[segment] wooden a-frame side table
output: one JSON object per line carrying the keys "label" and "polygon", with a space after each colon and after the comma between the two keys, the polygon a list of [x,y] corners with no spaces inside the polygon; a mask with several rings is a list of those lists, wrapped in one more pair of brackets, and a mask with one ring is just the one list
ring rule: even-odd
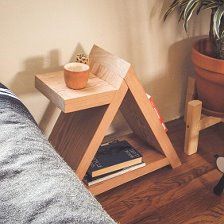
{"label": "wooden a-frame side table", "polygon": [[[119,109],[133,131],[132,135],[125,136],[120,138],[128,140],[138,150],[142,153],[146,166],[91,186],[87,188],[95,195],[102,193],[115,187],[161,168],[170,164],[173,168],[178,167],[181,163],[151,104],[148,101],[145,91],[136,76],[133,69],[129,63],[117,57],[94,45],[89,56],[90,76],[87,87],[82,90],[73,90],[66,87],[63,78],[63,71],[53,73],[37,75],[35,82],[36,87],[62,111],[50,135],[49,140],[58,152],[75,172],[82,181],[89,166],[105,136],[106,132]],[[152,131],[161,148],[160,152],[151,148],[151,133]]]}

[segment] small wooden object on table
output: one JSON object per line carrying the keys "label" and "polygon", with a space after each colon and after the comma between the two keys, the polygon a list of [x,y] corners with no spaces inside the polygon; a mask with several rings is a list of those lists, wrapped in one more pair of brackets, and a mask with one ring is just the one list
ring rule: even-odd
{"label": "small wooden object on table", "polygon": [[[103,140],[107,130],[119,109],[132,129],[134,134],[119,138],[128,140],[136,149],[142,153],[146,166],[129,172],[89,187],[87,188],[95,195],[101,193],[170,164],[174,168],[181,164],[179,159],[153,108],[149,102],[145,92],[135,74],[133,69],[129,63],[115,56],[96,46],[94,46],[91,51],[89,58],[90,72],[90,78],[86,88],[82,90],[73,90],[66,87],[63,78],[63,71],[47,74],[36,75],[35,86],[62,111],[50,135],[49,140],[58,152],[76,173],[82,181],[97,151]],[[163,152],[157,151],[150,147],[152,130]]]}
{"label": "small wooden object on table", "polygon": [[198,143],[199,139],[199,133],[200,131],[218,123],[224,121],[224,114],[213,112],[203,108],[201,100],[197,100],[197,93],[195,83],[195,79],[189,76],[188,81],[187,94],[186,98],[185,111],[185,118],[184,118],[186,123],[185,142],[184,151],[186,154],[191,155],[197,152]]}

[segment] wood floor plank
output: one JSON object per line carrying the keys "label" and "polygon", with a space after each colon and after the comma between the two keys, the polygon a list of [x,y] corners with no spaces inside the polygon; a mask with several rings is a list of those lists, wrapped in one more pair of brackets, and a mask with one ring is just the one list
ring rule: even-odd
{"label": "wood floor plank", "polygon": [[161,197],[162,204],[156,204],[156,206],[163,215],[166,214],[164,220],[161,220],[161,223],[181,223],[185,220],[187,220],[192,216],[201,212],[202,211],[206,211],[215,205],[220,202],[220,198],[211,193],[213,187],[220,177],[220,175],[217,170],[213,170],[193,180],[185,186],[176,188],[176,192],[168,191],[167,195],[171,197]]}
{"label": "wood floor plank", "polygon": [[206,224],[213,224],[211,223],[218,224],[223,224],[224,222],[224,202],[222,198],[218,197],[217,197],[213,199],[212,204],[209,209],[194,216],[188,220],[182,223],[185,224],[197,224],[201,223]]}
{"label": "wood floor plank", "polygon": [[199,148],[198,153],[191,156],[186,156],[183,152],[185,127],[183,121],[180,119],[168,124],[169,132],[169,136],[183,163],[183,165],[173,170],[169,166],[130,182],[98,196],[97,198],[105,209],[114,219],[122,224],[128,223],[151,224],[149,223],[168,224],[172,224],[185,223],[189,224],[206,223],[224,223],[223,217],[224,209],[224,197],[217,197],[212,193],[213,188],[218,181],[221,175],[216,169],[214,154],[224,154],[224,126],[219,124],[202,131],[199,140]]}

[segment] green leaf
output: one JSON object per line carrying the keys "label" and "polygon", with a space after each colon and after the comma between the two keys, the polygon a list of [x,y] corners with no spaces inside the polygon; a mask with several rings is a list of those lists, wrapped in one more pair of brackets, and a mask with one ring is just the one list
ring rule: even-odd
{"label": "green leaf", "polygon": [[167,19],[168,15],[174,11],[178,5],[180,1],[181,0],[174,0],[172,4],[170,5],[168,10],[166,12],[163,18],[164,21]]}
{"label": "green leaf", "polygon": [[223,38],[224,36],[224,29],[221,33],[221,38]]}
{"label": "green leaf", "polygon": [[182,9],[180,13],[180,14],[178,22],[180,22],[183,17],[185,9]]}
{"label": "green leaf", "polygon": [[180,16],[178,22],[180,22],[180,21],[183,17],[185,10],[186,7],[189,0],[185,0],[185,2],[184,0],[180,6]]}
{"label": "green leaf", "polygon": [[208,2],[203,2],[197,10],[197,16],[199,14],[201,10],[212,9],[214,9],[218,7],[220,5],[216,2],[212,2],[206,1]]}
{"label": "green leaf", "polygon": [[187,33],[188,27],[188,23],[194,11],[200,4],[200,0],[189,0],[189,1],[184,11],[183,20],[184,18],[184,28]]}
{"label": "green leaf", "polygon": [[164,15],[163,20],[165,21],[167,19],[168,15],[170,15],[175,9],[179,7],[180,8],[187,5],[187,2],[190,0],[174,0],[171,5],[170,5],[168,9]]}
{"label": "green leaf", "polygon": [[219,40],[220,38],[220,26],[221,20],[224,14],[224,3],[222,6],[218,7],[214,15],[213,20],[213,31],[215,35],[216,35]]}

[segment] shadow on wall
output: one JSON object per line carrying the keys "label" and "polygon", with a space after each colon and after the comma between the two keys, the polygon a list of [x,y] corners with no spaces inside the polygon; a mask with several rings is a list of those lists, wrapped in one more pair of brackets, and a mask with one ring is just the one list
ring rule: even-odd
{"label": "shadow on wall", "polygon": [[[35,79],[35,75],[38,74],[48,73],[61,70],[63,69],[63,67],[60,63],[60,54],[59,50],[55,49],[49,52],[49,56],[45,58],[41,56],[38,56],[26,59],[24,63],[24,70],[17,73],[14,78],[10,85],[10,88],[19,96],[29,93],[36,92],[35,85],[34,86]],[[79,43],[78,43],[69,61],[67,62],[71,62],[75,60],[75,58],[76,54],[83,53],[84,51],[81,44]]]}
{"label": "shadow on wall", "polygon": [[185,101],[187,88],[187,86],[188,76],[194,76],[194,70],[192,61],[191,57],[193,44],[199,39],[200,39],[204,36],[198,36],[196,37],[190,37],[186,39],[179,41],[175,43],[169,48],[168,57],[168,73],[170,74],[170,78],[176,82],[180,83],[178,95],[179,93],[180,95],[180,102],[178,111],[182,116],[184,112]]}
{"label": "shadow on wall", "polygon": [[[187,84],[187,80],[188,76],[193,76],[194,74],[193,66],[191,60],[191,56],[192,46],[194,42],[202,37],[200,33],[203,33],[204,28],[206,28],[206,23],[203,22],[203,18],[198,19],[197,17],[193,18],[191,22],[193,21],[197,21],[197,23],[190,26],[189,34],[189,38],[182,39],[186,34],[182,26],[182,22],[178,23],[179,15],[174,12],[172,16],[169,18],[171,22],[174,22],[173,26],[169,26],[170,30],[168,28],[163,22],[163,16],[168,7],[172,1],[156,1],[151,6],[149,14],[149,30],[152,31],[155,29],[155,24],[159,25],[164,26],[164,30],[157,34],[159,35],[163,34],[162,41],[157,48],[162,50],[168,46],[169,47],[166,59],[161,53],[160,56],[166,63],[165,69],[160,72],[158,68],[158,74],[154,75],[155,78],[149,81],[145,82],[146,91],[155,97],[155,101],[161,111],[162,116],[167,115],[166,120],[174,119],[177,118],[184,113],[184,108]],[[169,45],[168,41],[172,41],[174,43],[169,46]],[[174,41],[181,38],[182,40],[178,41]],[[199,30],[199,33],[195,32]]]}
{"label": "shadow on wall", "polygon": [[[185,93],[186,91],[187,77],[194,74],[193,67],[191,61],[192,43],[200,37],[196,37],[208,32],[209,25],[206,14],[199,16],[201,17],[195,16],[191,20],[188,33],[187,35],[183,28],[183,22],[178,23],[179,15],[175,12],[173,12],[164,24],[163,20],[163,16],[169,5],[171,4],[172,0],[152,0],[150,1],[138,1],[140,2],[134,1],[128,4],[125,0],[121,9],[118,9],[118,15],[122,24],[128,27],[125,34],[125,40],[123,46],[127,46],[126,54],[127,58],[132,64],[139,78],[144,85],[146,91],[154,97],[162,116],[167,120],[171,120],[177,118],[182,115],[184,111]],[[130,21],[133,11],[135,14],[135,21]],[[125,15],[121,14],[125,10]]]}
{"label": "shadow on wall", "polygon": [[[59,50],[55,49],[51,51],[50,50],[49,56],[45,58],[41,56],[38,56],[26,59],[24,63],[24,70],[17,73],[14,78],[10,85],[10,88],[15,92],[17,96],[20,96],[32,93],[38,92],[35,88],[35,75],[38,74],[48,73],[62,70],[64,68],[63,67],[60,63],[60,54]],[[53,103],[49,102],[45,110],[41,119],[40,118],[39,126],[42,131],[45,132],[48,126],[52,116],[55,112],[56,108]],[[76,55],[84,52],[82,45],[78,43],[69,61],[69,62],[73,62],[75,59]]]}
{"label": "shadow on wall", "polygon": [[[59,50],[55,49],[51,51],[50,50],[49,56],[46,58],[39,56],[33,57],[25,60],[24,65],[24,70],[17,73],[12,81],[10,85],[10,88],[15,92],[17,96],[20,96],[28,94],[38,92],[35,88],[35,75],[37,74],[46,73],[58,70],[61,70],[62,68],[59,64],[60,59],[60,55]],[[50,102],[49,102],[47,107],[39,123],[39,126],[44,133],[46,131],[47,125],[51,118],[51,116],[56,110],[55,106]],[[47,68],[46,69],[45,64],[49,64]]]}
{"label": "shadow on wall", "polygon": [[[167,110],[173,113],[177,113],[174,117],[184,113],[184,107],[186,94],[187,82],[188,76],[194,76],[194,72],[191,57],[192,46],[195,41],[202,37],[192,37],[176,42],[170,46],[168,53],[167,63],[167,67],[165,73],[161,74],[157,74],[155,79],[149,81],[149,83],[145,83],[145,87],[152,87],[147,89],[155,98],[155,102],[159,105],[163,116],[164,116]],[[172,98],[172,102],[176,102],[176,105],[171,105],[170,101]],[[178,108],[178,110],[176,109],[173,108]]]}
{"label": "shadow on wall", "polygon": [[[46,58],[39,56],[33,57],[25,60],[24,65],[24,70],[17,73],[12,81],[10,86],[13,91],[19,96],[29,93],[31,93],[36,92],[35,85],[34,86],[35,75],[38,74],[50,72],[62,69],[62,68],[59,64],[59,55],[60,57],[59,51],[55,49],[55,50],[50,51],[49,56]],[[49,64],[48,65],[46,69],[45,64]]]}
{"label": "shadow on wall", "polygon": [[[163,25],[165,25],[164,22],[163,18],[165,13],[170,5],[172,1],[156,0],[158,1],[155,1],[153,6],[152,6],[150,11],[149,14],[149,26],[152,27],[154,22],[158,23],[159,22],[162,28]],[[182,33],[183,29],[182,30],[181,24],[179,27],[179,25],[175,27],[176,29],[176,33]],[[179,18],[175,12],[171,13],[174,15],[176,15],[176,22],[177,22]],[[150,6],[148,2],[148,6],[150,9]]]}

